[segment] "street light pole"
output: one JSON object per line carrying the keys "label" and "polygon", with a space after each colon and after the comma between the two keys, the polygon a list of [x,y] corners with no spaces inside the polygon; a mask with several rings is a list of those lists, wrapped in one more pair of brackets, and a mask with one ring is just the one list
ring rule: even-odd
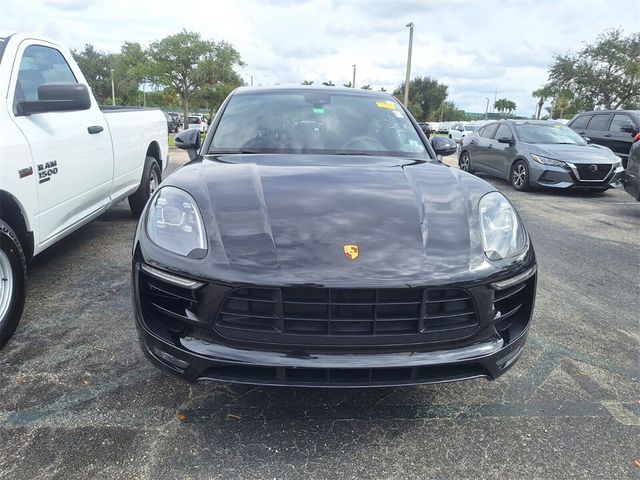
{"label": "street light pole", "polygon": [[352,88],[355,88],[356,74],[356,64],[352,65],[353,69],[353,73]]}
{"label": "street light pole", "polygon": [[115,98],[114,76],[114,69],[112,68],[110,69],[111,73],[111,80],[112,98],[112,105],[114,106],[116,105]]}
{"label": "street light pole", "polygon": [[489,101],[490,101],[488,97],[485,97],[486,102],[485,115],[485,120],[487,120],[488,114]]}
{"label": "street light pole", "polygon": [[408,55],[406,71],[405,87],[404,92],[404,104],[407,108],[409,97],[409,92],[410,74],[411,66],[412,48],[414,25],[413,21],[405,26],[410,28],[409,38]]}

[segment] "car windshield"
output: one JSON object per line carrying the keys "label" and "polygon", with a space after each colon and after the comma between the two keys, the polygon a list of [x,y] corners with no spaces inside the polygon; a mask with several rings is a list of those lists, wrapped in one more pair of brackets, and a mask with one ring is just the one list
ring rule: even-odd
{"label": "car windshield", "polygon": [[363,155],[400,156],[423,159],[430,158],[427,150],[414,126],[396,100],[386,95],[367,95],[319,90],[313,91],[299,91],[242,93],[233,95],[222,113],[208,153],[307,153],[337,155]]}
{"label": "car windshield", "polygon": [[474,131],[478,129],[479,127],[480,126],[472,125],[467,125],[464,127],[466,131]]}
{"label": "car windshield", "polygon": [[531,143],[558,144],[565,144],[586,145],[585,141],[582,137],[566,126],[556,123],[551,123],[547,124],[524,124],[516,125],[515,129],[520,140],[524,142]]}
{"label": "car windshield", "polygon": [[199,117],[189,117],[188,120],[190,124],[197,124],[201,123],[201,121]]}

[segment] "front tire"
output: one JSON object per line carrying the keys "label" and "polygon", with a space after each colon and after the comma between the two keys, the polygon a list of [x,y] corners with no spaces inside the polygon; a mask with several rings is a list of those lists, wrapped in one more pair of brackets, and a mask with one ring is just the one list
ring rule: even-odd
{"label": "front tire", "polygon": [[14,333],[21,318],[24,306],[26,293],[26,260],[19,239],[9,225],[0,220],[0,349],[4,346]]}
{"label": "front tire", "polygon": [[137,218],[141,215],[146,203],[158,187],[161,182],[161,171],[155,158],[151,157],[146,157],[145,164],[142,177],[141,182],[136,192],[129,196],[129,202],[130,208],[134,216]]}
{"label": "front tire", "polygon": [[471,168],[471,161],[470,156],[467,151],[463,151],[460,156],[459,161],[459,166],[460,170],[467,172],[472,174],[476,172]]}
{"label": "front tire", "polygon": [[523,160],[519,160],[513,164],[510,173],[510,182],[512,186],[515,190],[525,192],[530,190],[530,180],[528,164]]}

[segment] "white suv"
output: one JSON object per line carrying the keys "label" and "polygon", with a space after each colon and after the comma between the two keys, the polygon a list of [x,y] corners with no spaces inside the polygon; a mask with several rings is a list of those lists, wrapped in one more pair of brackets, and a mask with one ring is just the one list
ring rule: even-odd
{"label": "white suv", "polygon": [[466,136],[477,130],[481,126],[477,125],[457,123],[451,126],[449,130],[449,138],[453,139],[454,141],[459,143]]}

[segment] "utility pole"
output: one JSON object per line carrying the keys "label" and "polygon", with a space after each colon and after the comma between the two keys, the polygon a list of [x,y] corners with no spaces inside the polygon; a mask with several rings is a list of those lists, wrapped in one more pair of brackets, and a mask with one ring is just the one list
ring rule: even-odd
{"label": "utility pole", "polygon": [[496,89],[494,96],[494,103],[492,107],[492,113],[493,113],[495,108],[495,104],[497,100],[497,91]]}
{"label": "utility pole", "polygon": [[488,113],[489,101],[490,101],[488,97],[485,97],[486,103],[485,114],[484,118],[486,121],[488,117]]}
{"label": "utility pole", "polygon": [[356,64],[352,65],[353,69],[353,75],[352,84],[352,88],[355,88],[356,74]]}
{"label": "utility pole", "polygon": [[412,46],[413,39],[414,23],[412,22],[405,26],[410,28],[409,38],[408,55],[406,71],[406,75],[404,93],[404,107],[408,107],[409,95],[410,72],[411,68]]}
{"label": "utility pole", "polygon": [[250,85],[253,86],[253,75],[251,75],[250,78]]}
{"label": "utility pole", "polygon": [[115,106],[116,104],[115,99],[115,95],[114,76],[114,69],[112,68],[110,69],[111,75],[111,80],[112,98],[112,105]]}
{"label": "utility pole", "polygon": [[143,85],[143,105],[146,109],[146,86],[144,82]]}

